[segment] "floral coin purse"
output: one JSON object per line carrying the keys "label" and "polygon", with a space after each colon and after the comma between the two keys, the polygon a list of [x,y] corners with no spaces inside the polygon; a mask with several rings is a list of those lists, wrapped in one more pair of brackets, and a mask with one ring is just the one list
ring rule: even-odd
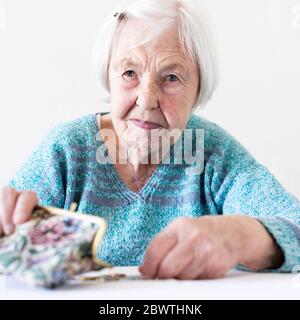
{"label": "floral coin purse", "polygon": [[86,272],[100,270],[104,268],[111,268],[111,265],[97,258],[97,250],[105,233],[107,226],[106,221],[102,218],[90,215],[74,212],[76,208],[76,203],[73,203],[69,211],[53,207],[36,206],[33,211],[31,219],[23,224],[17,225],[14,233],[0,238],[0,274],[11,275],[19,280],[28,284],[52,288],[62,285],[76,276]]}

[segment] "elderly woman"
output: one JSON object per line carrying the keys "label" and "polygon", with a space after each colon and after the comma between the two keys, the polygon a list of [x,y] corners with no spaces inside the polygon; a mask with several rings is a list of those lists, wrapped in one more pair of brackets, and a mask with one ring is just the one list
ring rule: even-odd
{"label": "elderly woman", "polygon": [[[221,277],[232,267],[255,271],[292,272],[294,266],[300,263],[300,203],[294,196],[287,192],[265,167],[256,161],[236,139],[218,125],[192,113],[198,107],[205,106],[215,90],[217,82],[217,66],[214,46],[207,19],[199,7],[191,0],[139,0],[109,16],[107,24],[103,27],[96,56],[102,82],[110,95],[110,113],[89,114],[75,120],[60,124],[51,131],[1,192],[1,233],[12,233],[16,224],[26,221],[36,203],[68,209],[73,201],[78,203],[78,211],[101,216],[108,221],[108,229],[98,253],[99,258],[116,266],[127,265],[140,265],[139,271],[146,277],[192,279]],[[182,146],[181,160],[176,146]],[[169,148],[164,147],[165,141],[169,141]],[[184,136],[186,130],[193,134]]]}

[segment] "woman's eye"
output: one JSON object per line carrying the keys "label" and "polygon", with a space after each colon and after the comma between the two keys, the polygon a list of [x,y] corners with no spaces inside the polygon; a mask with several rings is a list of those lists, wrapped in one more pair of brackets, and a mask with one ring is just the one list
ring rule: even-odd
{"label": "woman's eye", "polygon": [[174,82],[180,79],[176,76],[177,75],[171,74],[167,76],[167,80],[168,79],[172,82]]}
{"label": "woman's eye", "polygon": [[135,71],[131,70],[127,70],[123,75],[128,76],[126,77],[133,78],[135,75]]}

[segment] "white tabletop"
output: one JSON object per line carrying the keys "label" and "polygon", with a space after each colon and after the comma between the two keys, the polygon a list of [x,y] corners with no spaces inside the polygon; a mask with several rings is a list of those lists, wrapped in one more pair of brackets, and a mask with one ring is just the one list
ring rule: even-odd
{"label": "white tabletop", "polygon": [[224,278],[211,280],[195,280],[191,281],[171,279],[165,280],[152,280],[140,278],[140,274],[137,267],[113,267],[115,268],[101,270],[95,274],[102,275],[121,273],[128,275],[128,278],[122,278],[116,281],[100,282],[90,282],[82,283],[74,282],[63,287],[55,289],[33,288],[20,283],[10,277],[0,276],[0,299],[94,299],[98,300],[149,299],[194,299],[198,300],[215,299],[300,299],[300,274],[258,273],[246,272],[235,270],[230,270]]}

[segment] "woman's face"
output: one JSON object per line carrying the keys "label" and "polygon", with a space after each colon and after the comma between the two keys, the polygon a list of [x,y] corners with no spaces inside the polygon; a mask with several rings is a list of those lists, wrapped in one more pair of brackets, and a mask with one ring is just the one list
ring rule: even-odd
{"label": "woman's face", "polygon": [[118,39],[114,44],[109,69],[109,75],[111,94],[111,116],[114,128],[120,140],[129,147],[137,149],[143,149],[151,131],[156,129],[166,135],[173,129],[184,129],[192,111],[192,107],[197,95],[199,82],[199,72],[196,63],[184,55],[179,42],[175,26],[170,27],[160,35],[144,45],[136,47],[133,39],[137,34],[137,30],[142,30],[146,25],[142,22],[132,19],[127,21],[120,31]]}

